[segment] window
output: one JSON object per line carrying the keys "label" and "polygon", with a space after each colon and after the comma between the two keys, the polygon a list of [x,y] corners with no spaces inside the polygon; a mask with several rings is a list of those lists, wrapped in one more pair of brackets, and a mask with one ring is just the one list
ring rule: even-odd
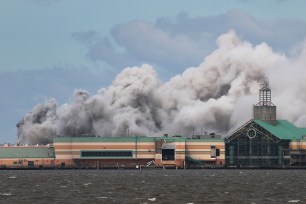
{"label": "window", "polygon": [[28,161],[28,166],[34,166],[34,161]]}
{"label": "window", "polygon": [[132,157],[133,155],[132,156],[132,151],[82,151],[81,153],[81,157]]}
{"label": "window", "polygon": [[162,160],[173,160],[171,161],[175,160],[175,149],[162,149]]}
{"label": "window", "polygon": [[216,158],[216,147],[215,146],[211,146],[211,158]]}
{"label": "window", "polygon": [[216,149],[216,156],[220,156],[220,149]]}

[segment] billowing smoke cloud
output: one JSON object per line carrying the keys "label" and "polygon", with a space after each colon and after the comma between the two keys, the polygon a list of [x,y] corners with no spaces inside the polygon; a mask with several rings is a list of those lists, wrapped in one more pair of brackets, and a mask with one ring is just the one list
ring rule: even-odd
{"label": "billowing smoke cloud", "polygon": [[[97,94],[92,96],[86,90],[74,90],[74,103],[62,105],[58,108],[54,99],[36,106],[31,113],[26,114],[19,124],[19,142],[33,144],[51,142],[56,135],[71,136],[78,136],[84,134],[93,134],[103,136],[118,136],[137,135],[155,136],[165,134],[190,136],[195,129],[201,128],[206,131],[224,134],[251,118],[251,105],[256,103],[260,80],[266,75],[270,76],[272,89],[276,89],[275,104],[281,104],[282,108],[279,112],[283,118],[288,117],[301,125],[306,126],[306,93],[300,94],[298,93],[306,89],[306,84],[303,80],[305,73],[305,50],[298,59],[290,60],[284,55],[274,53],[270,47],[264,43],[254,46],[247,42],[239,39],[233,30],[221,36],[217,39],[218,48],[204,59],[199,66],[186,69],[181,75],[175,76],[163,84],[152,66],[145,64],[139,67],[129,67],[124,69],[115,79],[109,87],[100,89]],[[283,102],[299,104],[291,110],[284,110]],[[303,70],[304,75],[300,75]],[[295,101],[290,100],[295,97]]]}

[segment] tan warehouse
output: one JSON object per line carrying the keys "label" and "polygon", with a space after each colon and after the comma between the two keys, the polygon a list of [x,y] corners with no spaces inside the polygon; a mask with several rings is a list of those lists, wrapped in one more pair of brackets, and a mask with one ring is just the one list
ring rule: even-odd
{"label": "tan warehouse", "polygon": [[189,166],[200,165],[204,166],[217,167],[223,166],[225,161],[225,152],[223,139],[216,139],[212,138],[206,139],[188,139],[180,137],[59,137],[54,139],[54,145],[56,160],[60,161],[63,166],[73,166],[83,168],[99,168],[118,167],[133,168],[149,166],[162,167],[168,167],[185,168]]}

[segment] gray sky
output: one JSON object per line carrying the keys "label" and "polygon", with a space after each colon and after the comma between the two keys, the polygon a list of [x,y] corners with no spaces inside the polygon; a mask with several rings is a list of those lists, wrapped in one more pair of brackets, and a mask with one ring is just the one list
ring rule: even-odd
{"label": "gray sky", "polygon": [[115,0],[111,1],[97,0],[84,1],[78,0],[0,0],[0,92],[1,96],[0,105],[0,143],[13,143],[17,140],[15,124],[38,103],[43,103],[51,98],[55,98],[58,104],[69,103],[73,100],[72,95],[75,88],[85,89],[94,94],[99,88],[108,86],[122,69],[129,66],[139,66],[145,62],[153,66],[162,80],[166,81],[175,75],[183,72],[186,68],[199,65],[207,55],[216,49],[216,39],[221,35],[233,29],[241,39],[248,41],[254,45],[265,42],[276,52],[293,58],[298,54],[306,36],[306,1],[300,0],[259,0],[255,1],[247,0],[222,0],[218,1],[198,0],[185,1],[181,0],[155,1],[132,0],[126,1]]}

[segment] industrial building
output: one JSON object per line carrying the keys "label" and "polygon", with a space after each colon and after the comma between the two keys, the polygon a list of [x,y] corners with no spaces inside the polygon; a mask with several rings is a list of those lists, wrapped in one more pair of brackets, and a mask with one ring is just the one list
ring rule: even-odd
{"label": "industrial building", "polygon": [[194,135],[190,138],[179,136],[168,137],[167,135],[159,137],[101,137],[93,135],[84,135],[77,137],[67,137],[59,136],[53,139],[53,144],[46,146],[4,146],[0,147],[0,168],[79,168],[83,169],[130,168],[152,168],[150,167],[173,168],[306,168],[306,128],[298,128],[293,124],[286,120],[277,120],[276,107],[271,100],[271,91],[267,80],[263,83],[259,93],[259,103],[253,106],[253,118],[225,138],[215,134]]}

